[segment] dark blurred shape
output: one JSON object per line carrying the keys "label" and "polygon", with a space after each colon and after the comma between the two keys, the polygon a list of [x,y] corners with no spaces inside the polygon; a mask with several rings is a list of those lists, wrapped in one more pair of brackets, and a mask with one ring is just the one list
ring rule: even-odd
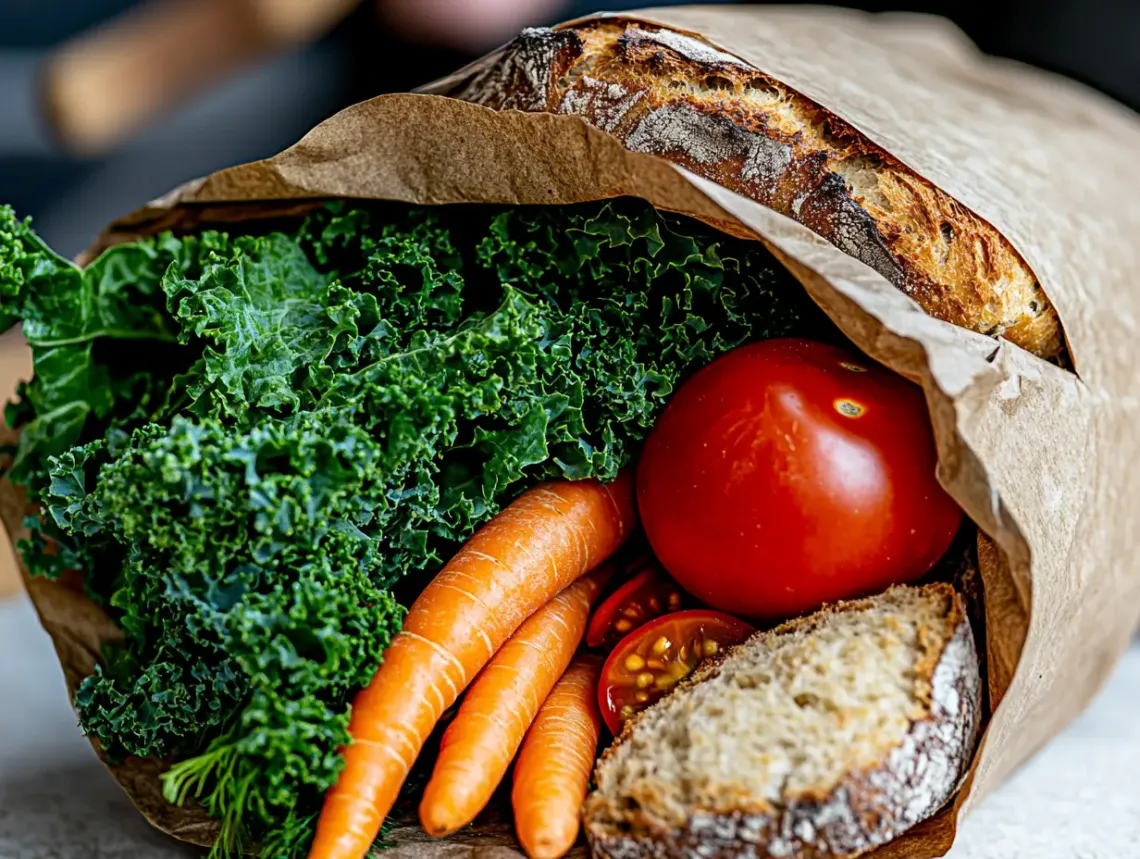
{"label": "dark blurred shape", "polygon": [[176,107],[264,59],[321,38],[357,5],[355,0],[150,0],[52,50],[42,67],[41,87],[46,118],[57,142],[69,152],[91,155],[107,152]]}
{"label": "dark blurred shape", "polygon": [[57,0],[0,0],[0,51],[12,48],[50,48],[79,33],[94,27],[146,0],[68,0],[64,3]]}
{"label": "dark blurred shape", "polygon": [[[404,91],[449,72],[510,37],[524,26],[550,23],[599,11],[620,11],[636,4],[591,0],[148,0],[123,0],[0,0],[0,198],[37,217],[48,238],[69,253],[78,250],[105,221],[186,180],[232,163],[264,157],[293,143],[308,128],[345,105],[385,92]],[[985,50],[1065,73],[1098,88],[1135,107],[1140,105],[1139,0],[934,0],[894,3],[854,0],[838,4],[877,12],[914,11],[948,16]],[[92,29],[117,21],[156,21],[154,9],[167,9],[171,26],[146,37],[136,23],[133,38],[113,38],[90,51]],[[54,64],[52,113],[41,99],[47,51],[71,41],[72,49]],[[685,0],[649,0],[650,5],[684,5]]]}
{"label": "dark blurred shape", "polygon": [[[102,224],[182,182],[231,164],[267,156],[293,143],[315,124],[348,102],[349,40],[335,33],[312,41],[353,8],[357,0],[160,0],[148,4],[106,0],[0,0],[0,173],[0,199],[35,217],[47,240],[71,255],[85,246]],[[79,116],[79,134],[61,134],[43,100],[45,69],[54,68],[62,80],[63,109],[53,117]],[[136,35],[149,26],[155,30],[152,39]],[[122,139],[123,117],[134,130]],[[211,26],[211,15],[227,22],[225,26]],[[72,46],[63,55],[60,43]]]}
{"label": "dark blurred shape", "polygon": [[567,4],[562,0],[375,0],[381,20],[399,37],[415,43],[439,45],[474,54],[493,48],[523,27],[546,20],[562,11]]}
{"label": "dark blurred shape", "polygon": [[[57,196],[36,200],[36,207],[19,209],[36,217],[40,233],[62,253],[72,256],[85,248],[104,225],[179,184],[230,165],[266,157],[294,143],[338,106],[349,84],[344,52],[329,43],[289,53],[231,78],[205,98],[194,101],[130,141],[110,157],[92,161],[41,159],[25,161],[25,170],[33,169],[38,178],[53,181],[63,164],[70,182],[60,185]],[[7,196],[5,186],[0,183],[0,198]]]}
{"label": "dark blurred shape", "polygon": [[[396,36],[414,43],[435,45],[477,55],[492,49],[518,33],[523,27],[569,19],[597,12],[618,11],[635,7],[626,4],[596,0],[592,2],[576,2],[572,0],[374,0],[382,22],[389,25]],[[684,4],[685,0],[660,0],[651,4],[656,7]],[[740,0],[720,0],[726,5]]]}
{"label": "dark blurred shape", "polygon": [[[1136,0],[931,0],[895,3],[872,0],[856,0],[831,4],[875,12],[908,11],[939,15],[954,21],[985,52],[1014,59],[1066,75],[1099,89],[1135,109],[1140,109],[1140,2]],[[806,5],[800,0],[781,0],[788,5]]]}
{"label": "dark blurred shape", "polygon": [[[383,26],[393,12],[398,16],[420,10],[426,19],[434,18],[444,6],[454,5],[464,0],[373,0],[365,6],[379,10],[376,18],[367,21],[369,10],[363,7],[341,28],[352,44],[353,70],[353,102],[385,92],[405,91],[444,76],[510,39],[526,26],[548,25],[598,12],[615,12],[636,8],[638,4],[613,0],[517,0],[500,0],[499,5],[515,6],[511,15],[497,15],[496,27],[481,26],[476,38],[466,39],[450,27],[444,38],[432,39],[430,28],[406,21],[396,26]],[[660,7],[703,4],[690,0],[648,0],[643,6]],[[740,0],[717,0],[717,5],[734,5]],[[522,17],[516,13],[524,9],[535,14],[530,17]],[[487,0],[472,0],[481,4]]]}
{"label": "dark blurred shape", "polygon": [[[998,28],[977,37],[982,48],[1067,74],[1102,90],[1136,109],[1140,107],[1140,4],[1134,0],[1032,0],[1011,0],[1005,18],[997,22]],[[979,24],[986,19],[983,13],[978,13]]]}

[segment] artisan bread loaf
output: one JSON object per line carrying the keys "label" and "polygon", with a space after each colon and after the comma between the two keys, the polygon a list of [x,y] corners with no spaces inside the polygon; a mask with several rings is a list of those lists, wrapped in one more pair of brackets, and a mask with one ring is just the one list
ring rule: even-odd
{"label": "artisan bread loaf", "polygon": [[447,94],[494,108],[576,115],[619,138],[627,149],[658,155],[799,221],[844,251],[870,265],[934,316],[987,335],[1001,336],[1043,357],[1056,357],[1063,348],[1057,315],[1030,268],[1008,241],[988,223],[885,152],[859,132],[795,90],[694,37],[642,23],[610,17],[557,29],[528,29],[491,64],[454,85]]}
{"label": "artisan bread loaf", "polygon": [[981,721],[978,655],[962,601],[949,584],[895,588],[873,598],[841,604],[754,637],[701,667],[671,694],[632,720],[596,767],[596,786],[584,807],[585,828],[595,855],[623,859],[764,857],[800,859],[855,856],[894,837],[937,811],[956,792],[968,765]]}

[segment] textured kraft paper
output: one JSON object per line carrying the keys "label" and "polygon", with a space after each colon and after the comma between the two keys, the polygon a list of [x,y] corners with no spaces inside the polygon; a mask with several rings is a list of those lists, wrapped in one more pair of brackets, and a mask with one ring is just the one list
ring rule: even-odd
{"label": "textured kraft paper", "polygon": [[[15,389],[19,381],[30,378],[32,372],[30,351],[18,330],[14,329],[0,335],[0,394],[6,395]],[[0,602],[23,592],[19,565],[10,549],[10,539],[7,533],[0,534]],[[14,437],[0,424],[0,444],[6,443]]]}
{"label": "textured kraft paper", "polygon": [[[662,208],[691,214],[731,233],[761,238],[851,339],[867,353],[924,386],[940,452],[940,479],[980,528],[979,561],[985,588],[986,654],[993,711],[964,786],[952,806],[872,855],[926,859],[948,851],[959,817],[1086,706],[1125,647],[1140,618],[1140,576],[1133,562],[1140,515],[1140,476],[1130,473],[1140,456],[1140,359],[1136,358],[1140,287],[1140,174],[1131,163],[1140,148],[1140,120],[1120,106],[1076,84],[1017,65],[984,58],[951,26],[938,20],[818,9],[706,7],[629,12],[626,16],[690,31],[808,95],[996,226],[1028,260],[1060,313],[1079,377],[1016,348],[929,318],[878,274],[789,220],[651,156],[628,153],[614,139],[573,117],[496,112],[432,95],[389,95],[349,108],[276,157],[194,181],[110,226],[87,255],[140,234],[299,212],[321,197],[358,197],[432,204],[464,202],[561,204],[621,195],[637,195]],[[30,581],[28,591],[57,649],[70,690],[93,669],[100,643],[117,635],[114,626],[74,583]],[[411,824],[393,832],[390,859],[506,859],[520,856],[504,817],[494,814],[447,841],[430,841]],[[151,823],[184,840],[208,844],[214,827],[197,809],[173,809],[160,799],[158,761],[131,760],[111,770]],[[9,534],[18,537],[26,505],[16,488],[0,485],[0,510]]]}

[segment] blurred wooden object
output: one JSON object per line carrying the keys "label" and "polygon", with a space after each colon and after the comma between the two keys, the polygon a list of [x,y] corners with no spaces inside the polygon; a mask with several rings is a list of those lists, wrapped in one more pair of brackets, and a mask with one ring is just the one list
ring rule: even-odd
{"label": "blurred wooden object", "polygon": [[95,155],[105,152],[168,110],[263,57],[320,38],[353,10],[360,0],[153,0],[62,46],[46,61],[41,82],[46,114],[60,144],[76,154]]}
{"label": "blurred wooden object", "polygon": [[[26,342],[18,329],[13,329],[0,336],[0,403],[5,403],[12,398],[18,382],[31,377],[32,371],[31,354]],[[0,600],[11,596],[21,591],[21,578],[13,548],[4,529],[0,529]],[[8,433],[0,423],[0,434],[5,435],[4,442],[8,443]]]}

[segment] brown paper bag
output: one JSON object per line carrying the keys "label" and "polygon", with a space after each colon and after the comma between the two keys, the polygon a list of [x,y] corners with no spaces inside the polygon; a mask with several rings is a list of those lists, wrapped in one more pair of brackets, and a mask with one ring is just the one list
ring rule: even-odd
{"label": "brown paper bag", "polygon": [[[1092,698],[1130,638],[1140,616],[1140,576],[1132,569],[1140,484],[1129,472],[1140,453],[1140,358],[1136,356],[1140,258],[1140,173],[1131,164],[1140,146],[1140,121],[1117,104],[1065,80],[983,56],[942,21],[901,16],[877,17],[825,9],[676,8],[637,13],[636,18],[698,33],[828,108],[998,228],[1028,261],[1061,315],[1076,373],[1042,362],[1016,347],[950,326],[926,315],[882,277],[787,219],[653,157],[625,152],[610,136],[573,117],[502,112],[427,95],[389,95],[353,107],[328,120],[283,154],[191,183],[108,227],[91,252],[138,235],[170,228],[182,230],[298,211],[314,198],[358,197],[432,204],[464,202],[561,204],[628,194],[765,242],[852,340],[868,354],[923,385],[934,420],[943,483],[981,529],[979,556],[985,589],[986,647],[993,712],[965,786],[952,806],[874,855],[932,858],[950,849],[958,818],[1071,719]],[[29,590],[59,654],[70,688],[93,669],[100,642],[117,634],[102,612],[65,584],[32,581]],[[213,826],[197,809],[174,809],[160,800],[158,762],[131,760],[112,771],[151,822],[179,838],[208,844]],[[446,842],[430,842],[412,826],[396,830],[392,856],[517,856],[507,823],[494,817]],[[17,490],[0,486],[0,505],[9,534],[18,535],[24,508]]]}
{"label": "brown paper bag", "polygon": [[[31,355],[26,343],[18,331],[13,330],[0,335],[0,391],[7,395],[14,391],[18,383],[31,377]],[[22,592],[21,574],[19,565],[11,543],[10,535],[6,533],[0,536],[0,600],[12,597]],[[0,443],[8,443],[14,440],[14,434],[0,426]]]}

